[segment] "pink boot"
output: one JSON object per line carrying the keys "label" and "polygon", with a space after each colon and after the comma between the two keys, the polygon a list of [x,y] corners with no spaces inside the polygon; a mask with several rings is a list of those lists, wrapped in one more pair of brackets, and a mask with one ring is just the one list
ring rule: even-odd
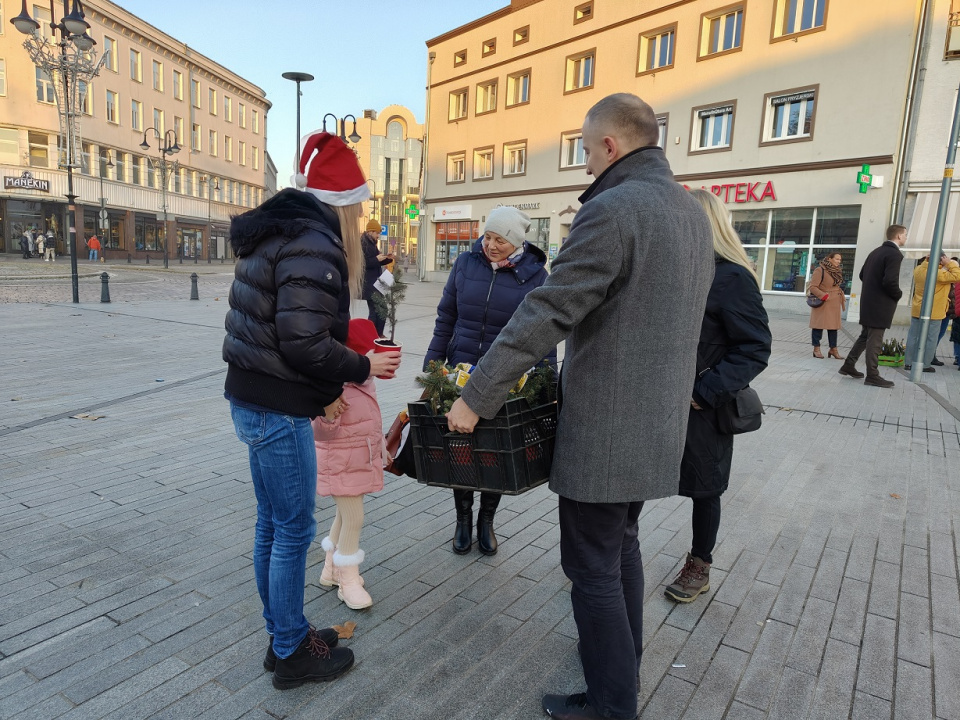
{"label": "pink boot", "polygon": [[326,587],[335,587],[339,585],[337,574],[337,569],[334,562],[334,556],[336,548],[329,536],[322,539],[321,546],[326,552],[325,559],[319,582],[320,585]]}
{"label": "pink boot", "polygon": [[336,564],[339,585],[338,596],[350,609],[359,610],[372,606],[372,598],[364,588],[364,584],[359,572],[359,563],[363,561],[364,555],[363,549],[354,554],[345,556],[338,551],[334,553],[334,560]]}

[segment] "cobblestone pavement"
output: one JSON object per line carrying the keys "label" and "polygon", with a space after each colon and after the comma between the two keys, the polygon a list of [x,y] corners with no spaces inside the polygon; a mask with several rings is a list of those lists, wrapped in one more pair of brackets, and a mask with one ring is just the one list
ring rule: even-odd
{"label": "cobblestone pavement", "polygon": [[[582,691],[567,582],[559,566],[556,498],[544,487],[503,501],[496,521],[502,548],[496,556],[454,555],[449,546],[454,516],[450,492],[391,477],[382,492],[367,497],[363,572],[376,604],[367,612],[351,612],[317,582],[323,554],[317,542],[308,557],[307,614],[320,625],[356,620],[356,668],[338,681],[278,693],[260,666],[266,640],[250,562],[255,508],[243,446],[234,436],[221,389],[225,370],[219,358],[228,275],[201,276],[201,302],[182,301],[180,268],[165,272],[109,266],[113,305],[100,305],[98,280],[84,280],[81,305],[69,304],[69,279],[20,284],[15,304],[7,280],[15,263],[0,263],[5,412],[0,423],[0,718],[190,718],[539,718],[542,693]],[[889,392],[837,375],[838,362],[810,358],[805,316],[775,316],[773,365],[755,385],[769,408],[761,431],[738,438],[709,593],[691,605],[677,606],[661,595],[690,544],[689,501],[674,498],[648,503],[639,523],[647,584],[640,700],[643,718],[960,718],[960,610],[957,527],[960,516],[959,372],[948,364],[919,387],[894,370],[883,371],[898,384]],[[413,284],[398,331],[407,355],[398,379],[379,384],[386,422],[412,397],[441,285]],[[318,502],[318,533],[328,529],[334,510],[328,498]],[[82,412],[102,416],[96,420],[73,419]]]}

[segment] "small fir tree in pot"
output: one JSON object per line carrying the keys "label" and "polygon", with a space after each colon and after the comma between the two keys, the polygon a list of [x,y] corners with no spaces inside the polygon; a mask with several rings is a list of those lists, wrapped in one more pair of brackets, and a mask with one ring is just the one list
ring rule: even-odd
{"label": "small fir tree in pot", "polygon": [[[398,307],[404,301],[407,288],[407,284],[402,279],[403,273],[398,263],[394,262],[392,271],[393,283],[384,293],[374,292],[372,298],[375,310],[379,316],[385,320],[388,331],[388,339],[390,343],[396,345],[394,338]],[[382,340],[381,345],[385,344]]]}

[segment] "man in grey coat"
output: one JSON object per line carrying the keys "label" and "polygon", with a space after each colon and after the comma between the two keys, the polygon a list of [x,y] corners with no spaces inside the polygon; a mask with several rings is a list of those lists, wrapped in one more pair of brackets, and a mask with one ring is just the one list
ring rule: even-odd
{"label": "man in grey coat", "polygon": [[710,223],[697,202],[674,179],[662,149],[657,147],[658,129],[653,109],[633,94],[608,95],[589,110],[582,128],[587,171],[597,179],[580,198],[582,205],[545,284],[529,294],[479,364],[447,418],[451,430],[471,433],[479,417],[493,418],[521,374],[566,338],[566,354],[561,380],[561,406],[550,486],[559,496],[562,568],[572,583],[572,601],[587,692],[570,696],[548,695],[542,700],[546,713],[557,718],[635,718],[637,713],[637,678],[642,649],[643,574],[638,541],[638,518],[644,501],[677,494],[700,327],[714,268]]}

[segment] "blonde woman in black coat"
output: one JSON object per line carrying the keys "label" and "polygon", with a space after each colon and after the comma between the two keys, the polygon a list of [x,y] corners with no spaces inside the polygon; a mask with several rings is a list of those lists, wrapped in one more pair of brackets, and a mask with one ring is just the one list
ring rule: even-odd
{"label": "blonde woman in black coat", "polygon": [[721,496],[728,486],[733,452],[733,435],[720,434],[717,427],[717,412],[766,368],[771,350],[771,336],[756,274],[729,219],[729,212],[716,196],[704,190],[695,190],[691,193],[702,205],[711,222],[716,263],[715,274],[708,297],[697,353],[697,374],[691,399],[685,447],[681,463],[680,495],[692,498],[693,542],[682,569],[665,591],[666,596],[678,602],[687,603],[709,589],[709,574],[720,521]]}

